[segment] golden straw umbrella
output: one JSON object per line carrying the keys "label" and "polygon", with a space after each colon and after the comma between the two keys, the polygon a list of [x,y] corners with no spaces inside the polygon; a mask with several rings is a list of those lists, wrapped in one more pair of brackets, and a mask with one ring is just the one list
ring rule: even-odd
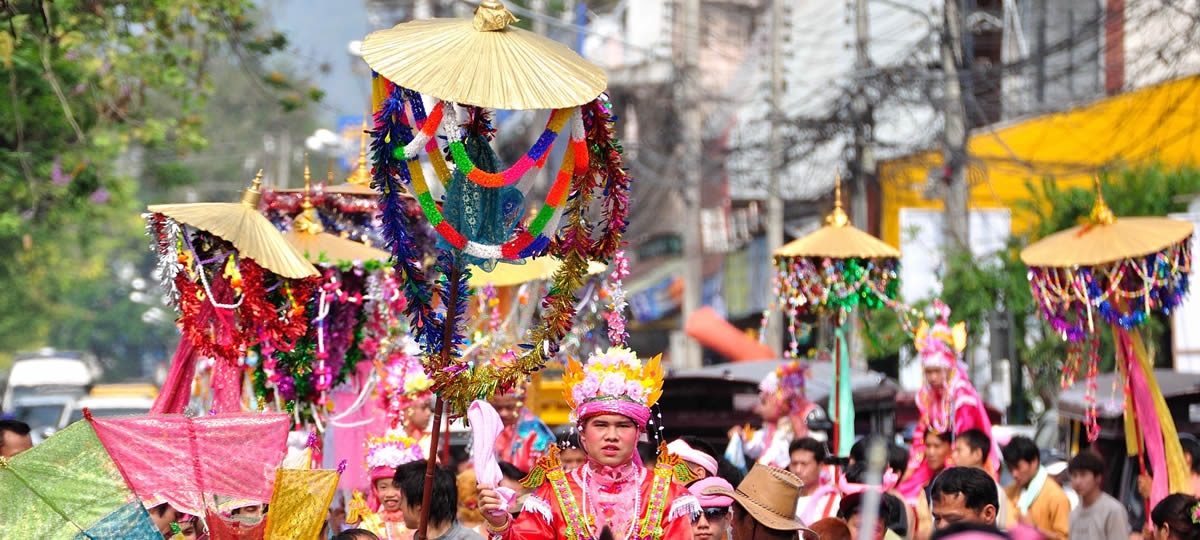
{"label": "golden straw umbrella", "polygon": [[1087,223],[1051,235],[1025,248],[1019,256],[1030,267],[1029,278],[1032,293],[1044,319],[1059,336],[1068,342],[1068,354],[1063,370],[1063,384],[1073,383],[1075,375],[1087,364],[1086,419],[1089,440],[1099,437],[1095,395],[1099,341],[1095,323],[1108,323],[1113,332],[1118,368],[1126,380],[1125,424],[1127,455],[1137,455],[1144,475],[1147,455],[1155,472],[1151,496],[1145,499],[1147,511],[1169,492],[1190,493],[1191,485],[1173,420],[1152,370],[1153,361],[1138,329],[1156,310],[1168,315],[1180,303],[1187,290],[1191,261],[1192,223],[1164,217],[1137,217],[1117,218],[1105,203],[1098,177],[1095,182],[1096,202]]}
{"label": "golden straw umbrella", "polygon": [[361,50],[363,58],[372,69],[384,77],[415,91],[456,103],[508,110],[555,109],[582,105],[596,98],[606,88],[607,78],[603,69],[585,60],[566,46],[542,36],[510,25],[516,18],[497,0],[484,0],[477,8],[473,19],[435,19],[410,21],[385,30],[373,32],[364,39]]}
{"label": "golden straw umbrella", "polygon": [[250,258],[264,268],[282,277],[294,279],[304,278],[318,275],[318,271],[289,243],[270,221],[257,210],[262,174],[260,169],[251,187],[244,191],[240,203],[195,203],[150,205],[147,210],[172,218],[179,222],[210,233],[231,243],[242,256]]}
{"label": "golden straw umbrella", "polygon": [[[861,303],[869,305],[885,303],[894,297],[894,285],[900,251],[850,224],[841,202],[841,181],[838,175],[835,186],[835,205],[824,226],[777,249],[774,253],[777,270],[779,301],[791,319],[790,328],[795,329],[797,316],[801,311],[832,315],[835,319],[835,348],[829,417],[834,425],[832,448],[839,456],[847,456],[854,439],[854,410],[850,395],[849,355],[846,349],[845,322],[852,309]],[[795,357],[798,339],[793,334],[790,354]]]}

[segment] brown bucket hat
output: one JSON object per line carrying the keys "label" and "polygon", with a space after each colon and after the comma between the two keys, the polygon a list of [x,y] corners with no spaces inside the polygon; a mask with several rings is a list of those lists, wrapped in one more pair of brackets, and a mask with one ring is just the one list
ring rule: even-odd
{"label": "brown bucket hat", "polygon": [[815,534],[805,528],[803,523],[796,517],[795,510],[802,482],[798,477],[787,471],[769,466],[755,465],[735,490],[719,487],[709,487],[702,492],[707,495],[723,495],[735,499],[757,521],[764,526],[776,530],[793,530],[802,531],[806,537],[815,538]]}

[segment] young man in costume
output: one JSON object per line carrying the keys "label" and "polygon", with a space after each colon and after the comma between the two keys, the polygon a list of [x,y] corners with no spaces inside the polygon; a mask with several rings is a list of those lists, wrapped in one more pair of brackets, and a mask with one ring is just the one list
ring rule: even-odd
{"label": "young man in costume", "polygon": [[[914,435],[906,477],[897,488],[911,504],[916,502],[918,494],[947,463],[929,463],[926,454],[927,433],[948,433],[951,445],[955,435],[970,429],[979,429],[991,437],[991,424],[982,400],[965,375],[965,370],[958,358],[966,344],[966,326],[961,322],[951,327],[949,323],[950,308],[939,300],[935,300],[934,307],[940,317],[932,327],[923,321],[914,339],[925,373],[924,383],[915,400],[920,416]],[[999,450],[993,441],[986,469],[995,478],[999,470]],[[938,458],[947,461],[951,455],[948,450]]]}
{"label": "young man in costume", "polygon": [[364,499],[363,494],[355,489],[353,499],[348,506],[346,522],[368,530],[385,540],[410,540],[414,532],[405,527],[403,500],[403,493],[394,480],[397,469],[404,464],[424,459],[423,451],[413,439],[396,435],[391,435],[384,437],[371,437],[367,443],[366,466],[371,483],[370,494]]}
{"label": "young man in costume", "polygon": [[494,539],[514,540],[533,539],[555,539],[588,540],[600,537],[606,528],[613,539],[691,540],[691,516],[700,510],[699,501],[682,486],[693,478],[686,464],[677,457],[661,450],[654,470],[643,467],[636,453],[638,437],[644,431],[651,414],[650,409],[661,393],[663,372],[657,357],[645,365],[629,350],[614,346],[601,354],[593,354],[584,367],[572,359],[564,376],[564,394],[578,422],[581,444],[588,457],[584,466],[566,473],[559,461],[556,446],[532,469],[524,485],[537,490],[526,499],[519,517],[513,521],[494,486],[480,485],[480,506]]}
{"label": "young man in costume", "polygon": [[498,393],[489,401],[500,417],[504,427],[496,440],[495,447],[498,460],[511,463],[527,474],[555,442],[555,435],[546,424],[524,405],[525,390],[523,386],[504,393]]}
{"label": "young man in costume", "polygon": [[729,438],[741,440],[745,455],[760,465],[767,465],[786,470],[790,465],[789,445],[793,439],[808,437],[807,416],[816,406],[805,398],[805,373],[807,365],[794,361],[782,365],[766,376],[759,386],[760,398],[759,413],[763,420],[763,427],[749,435],[740,425],[730,429]]}

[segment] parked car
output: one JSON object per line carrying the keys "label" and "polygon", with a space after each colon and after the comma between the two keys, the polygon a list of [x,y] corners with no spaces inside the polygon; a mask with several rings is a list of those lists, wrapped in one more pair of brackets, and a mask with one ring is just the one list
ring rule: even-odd
{"label": "parked car", "polygon": [[37,444],[57,431],[61,418],[74,400],[71,395],[38,395],[24,396],[14,401],[12,411],[15,419],[24,422],[30,426],[33,443]]}
{"label": "parked car", "polygon": [[2,409],[6,411],[14,411],[18,400],[33,396],[60,395],[75,397],[86,395],[100,374],[99,366],[84,354],[55,351],[51,348],[33,353],[25,353],[17,356],[8,375],[7,386],[4,395]]}
{"label": "parked car", "polygon": [[57,424],[58,429],[62,429],[71,424],[83,419],[83,409],[89,409],[94,418],[107,418],[142,415],[148,414],[154,402],[153,398],[143,396],[139,397],[93,397],[89,396],[75,400],[65,409]]}

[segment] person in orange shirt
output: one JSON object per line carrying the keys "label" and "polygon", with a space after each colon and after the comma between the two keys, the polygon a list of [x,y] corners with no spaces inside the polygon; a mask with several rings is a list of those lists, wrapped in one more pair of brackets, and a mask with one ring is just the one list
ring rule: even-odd
{"label": "person in orange shirt", "polygon": [[1041,464],[1039,450],[1034,442],[1026,437],[1016,436],[1002,450],[1004,460],[1015,482],[1006,488],[1007,497],[1016,506],[1018,523],[1035,528],[1042,535],[1052,540],[1067,540],[1069,533],[1070,502],[1060,485],[1052,478]]}

